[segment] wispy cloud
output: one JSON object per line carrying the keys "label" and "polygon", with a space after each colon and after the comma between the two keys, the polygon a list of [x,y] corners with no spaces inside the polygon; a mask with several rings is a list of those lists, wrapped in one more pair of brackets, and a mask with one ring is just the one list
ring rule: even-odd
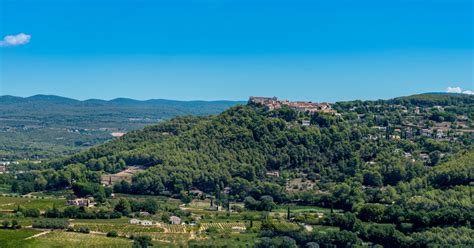
{"label": "wispy cloud", "polygon": [[20,34],[12,35],[8,35],[3,38],[4,39],[0,41],[0,45],[1,47],[12,46],[23,45],[29,43],[31,39],[31,35],[30,35],[23,33],[18,33]]}
{"label": "wispy cloud", "polygon": [[474,91],[462,89],[461,87],[448,87],[446,91],[446,92],[451,93],[459,93],[471,95],[474,95]]}

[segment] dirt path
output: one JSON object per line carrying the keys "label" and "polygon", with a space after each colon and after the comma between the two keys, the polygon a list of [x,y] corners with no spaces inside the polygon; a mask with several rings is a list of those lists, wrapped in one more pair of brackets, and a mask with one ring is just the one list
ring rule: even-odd
{"label": "dirt path", "polygon": [[49,231],[45,231],[34,235],[26,238],[24,239],[27,240],[41,236],[45,235],[46,234],[51,232],[51,230],[47,230]]}

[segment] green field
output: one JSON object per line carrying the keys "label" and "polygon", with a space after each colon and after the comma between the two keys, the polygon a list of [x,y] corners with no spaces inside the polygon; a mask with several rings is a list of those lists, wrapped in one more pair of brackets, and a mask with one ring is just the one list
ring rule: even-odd
{"label": "green field", "polygon": [[160,233],[164,231],[163,228],[155,226],[146,226],[126,224],[107,224],[87,223],[83,223],[79,224],[74,224],[74,227],[77,228],[83,227],[87,227],[92,231],[98,232],[105,233],[112,231],[116,231],[117,232],[121,235],[127,235],[127,236],[139,233],[152,233],[156,232]]}
{"label": "green field", "polygon": [[0,210],[12,210],[16,209],[18,205],[25,208],[35,208],[41,211],[51,208],[55,205],[59,208],[66,206],[66,199],[48,198],[44,198],[20,197],[0,196]]}
{"label": "green field", "polygon": [[131,240],[123,238],[112,238],[106,237],[102,235],[88,234],[84,234],[72,232],[58,231],[53,231],[42,236],[31,239],[25,247],[38,248],[52,248],[67,247],[82,248],[91,247],[112,248],[131,247]]}
{"label": "green field", "polygon": [[225,233],[223,234],[218,234],[213,236],[209,238],[198,240],[193,240],[189,242],[189,245],[199,245],[209,247],[252,247],[255,245],[255,241],[258,239],[257,234],[253,233],[241,233],[237,234],[233,233]]}
{"label": "green field", "polygon": [[[328,214],[332,211],[331,210],[330,208],[325,208],[314,206],[304,206],[294,205],[290,205],[290,209],[291,213],[302,213],[306,212],[313,213],[321,213]],[[273,210],[273,212],[284,213],[288,212],[287,211],[287,205],[278,205],[277,208]],[[340,212],[340,210],[334,209],[334,212]]]}
{"label": "green field", "polygon": [[20,247],[24,247],[25,244],[27,244],[31,243],[30,240],[26,241],[25,239],[38,233],[40,233],[40,231],[29,229],[12,230],[8,229],[0,229],[0,247],[5,248],[15,247],[16,248]]}

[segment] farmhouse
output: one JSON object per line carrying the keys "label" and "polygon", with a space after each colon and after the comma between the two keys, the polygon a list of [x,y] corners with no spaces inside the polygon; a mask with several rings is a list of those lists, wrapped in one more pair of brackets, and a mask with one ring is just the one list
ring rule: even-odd
{"label": "farmhouse", "polygon": [[169,219],[170,223],[173,224],[177,225],[181,224],[181,218],[180,218],[176,216],[171,216]]}
{"label": "farmhouse", "polygon": [[196,197],[202,197],[204,194],[204,192],[196,188],[192,188],[189,190],[189,194]]}
{"label": "farmhouse", "polygon": [[148,226],[153,225],[153,222],[149,220],[141,220],[140,223],[141,225]]}
{"label": "farmhouse", "polygon": [[270,171],[265,173],[267,174],[265,175],[275,177],[279,177],[279,172],[277,171]]}
{"label": "farmhouse", "polygon": [[131,224],[140,224],[140,220],[138,219],[130,219],[129,222]]}
{"label": "farmhouse", "polygon": [[145,226],[149,226],[153,225],[153,222],[149,220],[144,220],[134,219],[130,219],[129,222],[131,224],[139,224]]}
{"label": "farmhouse", "polygon": [[86,206],[86,207],[90,205],[91,203],[91,201],[89,199],[79,198],[78,199],[70,200],[67,201],[67,204],[70,206]]}

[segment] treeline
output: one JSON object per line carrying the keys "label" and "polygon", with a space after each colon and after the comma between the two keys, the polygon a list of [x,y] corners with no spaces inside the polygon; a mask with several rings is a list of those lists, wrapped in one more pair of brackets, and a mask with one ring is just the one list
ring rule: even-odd
{"label": "treeline", "polygon": [[336,229],[306,231],[303,227],[291,223],[271,221],[263,221],[261,233],[262,237],[257,244],[257,247],[271,248],[278,247],[349,247],[358,247],[367,242],[388,248],[413,247],[421,248],[428,247],[470,247],[474,245],[473,230],[467,227],[455,228],[450,227],[444,228],[433,228],[425,231],[412,233],[404,233],[398,230],[396,225],[390,224],[364,223],[351,214],[347,214],[338,218],[333,216],[328,218],[325,224],[331,224],[339,228]]}

